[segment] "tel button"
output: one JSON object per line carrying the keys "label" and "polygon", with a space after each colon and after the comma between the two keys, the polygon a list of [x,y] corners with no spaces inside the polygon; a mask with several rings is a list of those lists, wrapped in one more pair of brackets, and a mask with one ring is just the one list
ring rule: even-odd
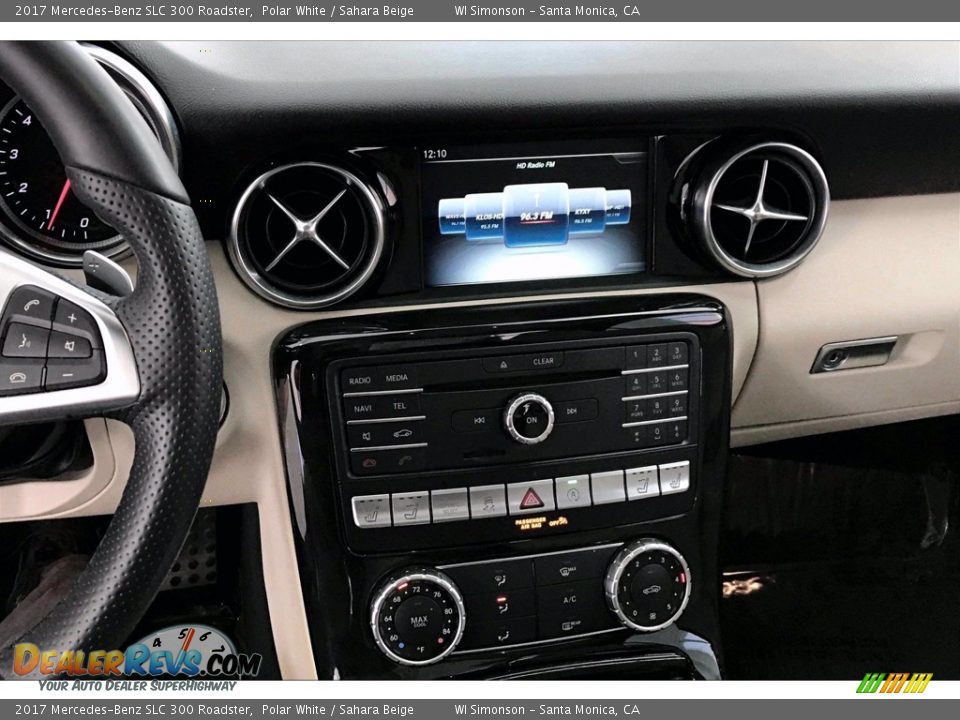
{"label": "tel button", "polygon": [[44,363],[44,359],[12,359],[0,358],[0,395],[10,395],[40,390],[42,382]]}
{"label": "tel button", "polygon": [[48,292],[37,287],[28,285],[17,288],[13,293],[8,301],[3,319],[8,320],[13,317],[29,318],[43,323],[47,328],[53,315],[55,296]]}

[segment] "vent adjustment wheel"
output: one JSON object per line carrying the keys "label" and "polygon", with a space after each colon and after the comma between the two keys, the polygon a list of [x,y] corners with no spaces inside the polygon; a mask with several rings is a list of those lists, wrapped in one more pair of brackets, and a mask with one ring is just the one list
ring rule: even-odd
{"label": "vent adjustment wheel", "polygon": [[341,167],[315,162],[302,162],[278,167],[262,174],[247,187],[233,212],[228,248],[231,259],[242,280],[256,293],[277,304],[297,309],[314,309],[330,306],[353,295],[369,280],[383,255],[385,240],[383,203],[376,191],[351,172]]}

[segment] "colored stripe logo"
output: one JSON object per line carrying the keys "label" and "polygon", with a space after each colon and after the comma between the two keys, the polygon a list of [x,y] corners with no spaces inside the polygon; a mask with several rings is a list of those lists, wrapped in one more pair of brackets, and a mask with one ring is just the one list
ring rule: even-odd
{"label": "colored stripe logo", "polygon": [[867,673],[862,680],[856,692],[867,694],[879,693],[888,694],[904,693],[915,694],[923,693],[932,678],[932,673]]}

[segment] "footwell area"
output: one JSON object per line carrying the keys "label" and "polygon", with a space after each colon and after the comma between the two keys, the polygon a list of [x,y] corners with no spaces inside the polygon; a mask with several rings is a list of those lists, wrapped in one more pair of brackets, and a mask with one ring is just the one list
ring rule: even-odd
{"label": "footwell area", "polygon": [[931,672],[939,679],[960,679],[960,543],[957,538],[960,422],[951,418],[831,435],[749,449],[731,458],[721,549],[724,589],[721,614],[726,677],[736,679],[858,679],[868,672]]}

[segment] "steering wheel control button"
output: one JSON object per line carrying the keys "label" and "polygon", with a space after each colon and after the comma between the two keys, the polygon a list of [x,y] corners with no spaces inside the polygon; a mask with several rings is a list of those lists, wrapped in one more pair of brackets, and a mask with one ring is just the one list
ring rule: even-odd
{"label": "steering wheel control button", "polygon": [[58,300],[53,321],[56,329],[73,334],[83,334],[89,339],[94,347],[98,348],[102,347],[100,336],[95,320],[89,312],[72,303],[61,298]]}
{"label": "steering wheel control button", "polygon": [[505,485],[484,485],[469,488],[471,518],[476,519],[503,517],[508,515],[505,490]]}
{"label": "steering wheel control button", "polygon": [[12,323],[7,326],[2,348],[2,356],[10,358],[42,358],[46,357],[48,341],[50,336],[50,331],[42,327],[20,323]]}
{"label": "steering wheel control button", "polygon": [[431,490],[431,507],[433,522],[438,523],[452,521],[467,520],[470,516],[468,493],[466,488]]}
{"label": "steering wheel control button", "polygon": [[690,596],[690,572],[686,561],[678,551],[667,543],[655,539],[645,538],[631,543],[623,548],[611,562],[604,580],[604,589],[608,606],[624,625],[635,630],[647,632],[658,630],[671,625],[683,613]]}
{"label": "steering wheel control button", "polygon": [[0,395],[7,396],[33,392],[41,390],[44,370],[44,359],[0,358]]}
{"label": "steering wheel control button", "polygon": [[12,293],[7,303],[3,316],[3,326],[13,319],[29,319],[49,328],[54,309],[56,297],[52,294],[36,286],[26,285],[18,288]]}
{"label": "steering wheel control button", "polygon": [[354,523],[359,528],[378,528],[391,526],[390,498],[388,494],[360,496],[353,497],[351,501]]}
{"label": "steering wheel control button", "polygon": [[627,469],[625,473],[625,479],[627,499],[631,501],[653,498],[660,496],[658,469],[656,465]]}
{"label": "steering wheel control button", "polygon": [[578,507],[586,507],[591,506],[590,475],[585,474],[573,476],[555,478],[555,488],[557,505],[558,509],[566,509]]}
{"label": "steering wheel control button", "polygon": [[71,360],[49,359],[46,366],[46,377],[44,385],[46,390],[59,390],[96,384],[103,380],[105,370],[102,355],[98,352],[86,360]]}
{"label": "steering wheel control button", "polygon": [[92,348],[90,342],[84,337],[54,331],[50,334],[50,338],[47,351],[47,356],[51,358],[68,358],[79,359],[90,358],[92,355]]}
{"label": "steering wheel control button", "polygon": [[376,644],[385,655],[395,662],[407,665],[426,665],[439,661],[453,651],[463,635],[466,615],[462,596],[453,581],[441,571],[429,569],[414,569],[404,572],[384,583],[375,595],[371,610],[370,622]]}
{"label": "steering wheel control button", "polygon": [[659,469],[661,492],[665,495],[686,492],[690,487],[690,461],[677,462],[660,465]]}
{"label": "steering wheel control button", "polygon": [[591,488],[594,505],[617,503],[626,501],[626,495],[624,485],[624,470],[615,470],[591,474]]}
{"label": "steering wheel control button", "polygon": [[522,444],[531,445],[538,444],[547,439],[553,430],[555,419],[553,407],[547,399],[536,393],[524,393],[512,399],[507,406],[503,416],[504,424],[508,433],[513,439]]}
{"label": "steering wheel control button", "polygon": [[392,493],[392,505],[394,526],[427,524],[431,523],[430,500],[429,492],[419,492]]}
{"label": "steering wheel control button", "polygon": [[554,484],[552,479],[546,479],[522,483],[515,483],[507,485],[508,504],[510,515],[518,515],[547,512],[555,510],[553,488]]}

